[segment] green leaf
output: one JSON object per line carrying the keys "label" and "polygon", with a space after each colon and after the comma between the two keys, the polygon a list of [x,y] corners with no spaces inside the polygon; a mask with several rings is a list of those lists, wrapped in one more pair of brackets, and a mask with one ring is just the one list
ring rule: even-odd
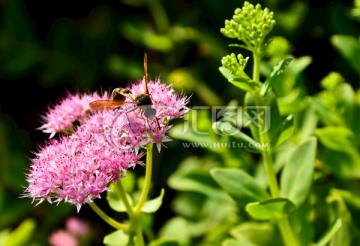
{"label": "green leaf", "polygon": [[36,225],[35,221],[31,219],[26,219],[13,231],[9,233],[3,245],[6,246],[16,246],[29,245],[31,237],[33,236]]}
{"label": "green leaf", "polygon": [[246,78],[243,77],[239,78],[235,78],[228,81],[237,87],[247,92],[254,92],[258,90],[260,88],[259,83],[249,78]]}
{"label": "green leaf", "polygon": [[326,147],[333,150],[338,151],[345,151],[354,147],[355,138],[352,132],[347,128],[339,126],[329,126],[318,129],[315,130],[315,134],[319,139],[320,142]]}
{"label": "green leaf", "polygon": [[304,101],[302,100],[304,99],[302,95],[303,93],[301,89],[295,88],[294,88],[284,96],[278,96],[277,99],[279,107],[280,114],[283,115],[287,115],[301,111],[303,108]]}
{"label": "green leaf", "polygon": [[311,64],[312,60],[312,57],[308,56],[304,56],[294,59],[291,64],[288,68],[291,75],[292,76],[295,78],[301,74],[305,69],[307,67]]}
{"label": "green leaf", "polygon": [[269,89],[273,88],[274,83],[280,82],[279,79],[279,78],[286,68],[290,63],[293,59],[291,58],[286,58],[274,66],[272,71],[269,76],[264,83],[261,89],[260,93],[264,96],[268,93]]}
{"label": "green leaf", "polygon": [[161,194],[156,198],[146,201],[143,206],[141,210],[142,212],[147,213],[153,213],[157,211],[161,206],[163,199],[165,191],[163,188],[161,191]]}
{"label": "green leaf", "polygon": [[274,225],[269,222],[244,222],[231,229],[230,233],[236,240],[236,241],[241,243],[240,246],[259,246],[278,245],[282,245],[281,239],[276,233],[274,229]]}
{"label": "green leaf", "polygon": [[297,207],[301,206],[307,197],[311,188],[313,179],[314,169],[315,163],[317,142],[315,137],[310,137],[295,148],[283,170],[281,176],[281,189],[282,197],[285,197],[292,201]]}
{"label": "green leaf", "polygon": [[276,145],[277,146],[281,145],[284,142],[290,138],[293,134],[294,130],[293,115],[289,115],[288,117],[284,119],[281,125],[278,129],[276,135],[278,138]]}
{"label": "green leaf", "polygon": [[263,150],[261,144],[242,132],[237,128],[233,126],[230,122],[216,122],[213,124],[213,128],[214,128],[223,135],[230,136],[237,139],[243,148],[248,151],[254,153],[261,153]]}
{"label": "green leaf", "polygon": [[292,202],[287,199],[281,198],[276,198],[278,199],[273,199],[260,202],[249,203],[245,208],[248,213],[254,218],[259,220],[263,220],[278,219],[288,215],[295,210],[295,206]]}
{"label": "green leaf", "polygon": [[161,238],[166,238],[175,240],[181,244],[179,245],[190,245],[191,232],[189,228],[189,223],[182,217],[173,217],[167,221],[166,222],[164,226],[160,229],[159,236]]}
{"label": "green leaf", "polygon": [[116,231],[111,233],[105,236],[103,242],[105,245],[114,246],[127,246],[129,242],[129,237],[127,234],[120,230],[118,230]]}
{"label": "green leaf", "polygon": [[[106,198],[108,202],[110,207],[114,210],[118,212],[126,212],[127,210],[119,194],[119,192],[115,184],[113,183],[111,183],[109,187],[110,189],[111,190],[107,192],[107,196]],[[131,205],[133,202],[131,197],[127,192],[126,195],[127,199]],[[118,181],[121,182],[123,181]]]}
{"label": "green leaf", "polygon": [[227,68],[223,67],[219,67],[219,70],[226,79],[231,83],[237,87],[245,91],[249,92],[253,92],[257,91],[260,87],[259,83],[249,78],[245,73],[245,72],[240,76],[235,75],[230,72]]}
{"label": "green leaf", "polygon": [[221,187],[241,206],[246,206],[248,203],[266,200],[270,197],[264,189],[258,184],[254,178],[245,172],[241,170],[232,168],[214,168],[210,170],[210,174]]}
{"label": "green leaf", "polygon": [[359,73],[360,73],[360,55],[359,57],[360,51],[360,41],[356,38],[351,36],[341,35],[333,35],[331,38],[331,42],[334,47],[343,55],[345,59],[347,59],[351,66]]}

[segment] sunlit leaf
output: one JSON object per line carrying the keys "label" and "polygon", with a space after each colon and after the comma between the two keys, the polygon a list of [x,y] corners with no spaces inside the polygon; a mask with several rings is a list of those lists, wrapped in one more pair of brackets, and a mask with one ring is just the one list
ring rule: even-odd
{"label": "sunlit leaf", "polygon": [[263,220],[278,219],[288,215],[295,210],[295,206],[292,202],[287,199],[281,198],[277,198],[279,199],[272,199],[260,202],[256,202],[247,204],[246,209],[247,212],[254,218],[259,220]]}
{"label": "sunlit leaf", "polygon": [[237,240],[235,241],[242,243],[241,246],[245,245],[258,246],[281,245],[281,240],[278,235],[274,229],[274,224],[267,222],[244,222],[230,230],[230,234]]}
{"label": "sunlit leaf", "polygon": [[141,210],[142,212],[147,213],[152,213],[157,211],[161,206],[163,199],[165,191],[163,188],[161,191],[161,194],[156,198],[146,201],[143,206]]}
{"label": "sunlit leaf", "polygon": [[127,246],[129,242],[129,237],[127,234],[120,230],[118,230],[109,234],[104,237],[103,242],[105,245],[112,246]]}
{"label": "sunlit leaf", "polygon": [[281,125],[278,129],[276,134],[278,137],[277,143],[276,144],[277,146],[281,144],[290,138],[293,134],[294,130],[293,115],[289,115],[288,117],[284,119]]}
{"label": "sunlit leaf", "polygon": [[160,230],[159,234],[161,238],[172,239],[180,243],[180,245],[189,245],[190,240],[191,236],[191,233],[188,222],[183,218],[181,217],[174,217],[170,219],[165,223],[165,224]]}
{"label": "sunlit leaf", "polygon": [[282,197],[286,197],[291,201],[298,207],[304,202],[308,195],[312,185],[313,181],[313,176],[315,163],[317,142],[315,137],[310,137],[302,143],[294,150],[289,159],[282,172],[281,179],[281,189]]}
{"label": "sunlit leaf", "polygon": [[226,79],[231,83],[237,87],[245,91],[249,92],[253,92],[257,91],[260,87],[259,83],[251,79],[243,72],[243,74],[242,76],[238,76],[231,73],[228,69],[224,67],[220,67],[219,70]]}

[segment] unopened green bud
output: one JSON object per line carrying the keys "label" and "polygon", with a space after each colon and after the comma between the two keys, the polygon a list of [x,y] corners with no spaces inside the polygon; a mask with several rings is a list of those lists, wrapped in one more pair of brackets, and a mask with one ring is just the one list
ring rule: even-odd
{"label": "unopened green bud", "polygon": [[233,53],[230,55],[228,55],[222,58],[221,63],[222,61],[222,66],[229,70],[232,74],[237,75],[243,74],[242,73],[245,68],[248,61],[249,57],[244,58],[241,54],[238,54],[237,56]]}
{"label": "unopened green bud", "polygon": [[255,6],[246,1],[241,9],[237,8],[234,12],[233,18],[231,21],[225,20],[225,27],[221,29],[221,33],[230,38],[235,38],[244,42],[248,47],[250,49],[261,46],[264,41],[264,38],[268,35],[275,25],[274,14],[266,8],[262,11],[260,3]]}

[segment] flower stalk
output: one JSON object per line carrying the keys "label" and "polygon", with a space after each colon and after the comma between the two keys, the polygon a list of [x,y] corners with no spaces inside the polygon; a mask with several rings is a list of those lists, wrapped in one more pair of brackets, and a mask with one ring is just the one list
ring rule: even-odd
{"label": "flower stalk", "polygon": [[146,155],[146,160],[145,179],[144,184],[140,198],[137,204],[134,209],[134,213],[137,214],[139,214],[147,198],[150,188],[151,184],[152,168],[152,154],[153,144],[148,144],[146,147],[147,150]]}
{"label": "flower stalk", "polygon": [[129,230],[129,226],[121,223],[115,220],[110,217],[104,212],[93,202],[89,203],[89,205],[98,216],[102,219],[108,224],[113,227],[119,230],[124,230],[122,231],[128,232]]}
{"label": "flower stalk", "polygon": [[[280,198],[281,196],[279,185],[277,180],[271,153],[266,149],[262,150],[262,155],[264,163],[271,195],[272,198]],[[290,224],[287,216],[277,220],[277,221],[282,237],[284,241],[287,246],[299,246]],[[270,139],[268,133],[264,130],[267,129],[266,125],[266,121],[262,122],[260,118],[258,118],[259,132],[260,142],[261,146],[268,146],[270,143]],[[253,80],[260,83],[260,71],[261,57],[258,52],[254,52],[253,55],[254,61]],[[264,106],[264,100],[258,91],[253,94],[257,110],[260,111],[260,106]],[[259,111],[257,115],[261,115]]]}
{"label": "flower stalk", "polygon": [[[244,44],[234,44],[233,46],[244,48],[252,52],[253,58],[253,71],[251,79],[244,71],[248,58],[244,58],[241,54],[237,55],[233,54],[223,57],[221,71],[226,78],[232,83],[245,90],[253,96],[257,110],[257,115],[261,116],[261,107],[266,105],[264,96],[260,92],[262,84],[260,80],[260,70],[261,60],[264,52],[266,36],[271,32],[275,24],[274,15],[268,8],[262,9],[259,3],[255,6],[246,1],[241,9],[236,9],[232,19],[225,21],[225,27],[220,30],[226,37],[237,39]],[[271,196],[273,199],[281,197],[281,194],[272,158],[272,152],[268,149],[264,148],[261,153],[265,167]],[[293,232],[289,222],[288,216],[276,220],[280,230],[283,240],[287,246],[297,246],[298,242]],[[258,117],[257,124],[259,127],[259,138],[261,146],[269,146],[271,142],[270,136],[266,130],[270,127],[267,122]]]}

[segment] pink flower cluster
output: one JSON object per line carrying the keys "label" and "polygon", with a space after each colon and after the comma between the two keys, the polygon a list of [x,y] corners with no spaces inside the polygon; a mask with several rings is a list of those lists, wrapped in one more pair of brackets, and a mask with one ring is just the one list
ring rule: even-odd
{"label": "pink flower cluster", "polygon": [[48,112],[42,116],[44,123],[39,129],[46,133],[50,133],[50,139],[57,133],[62,132],[71,132],[73,129],[73,124],[74,122],[83,118],[89,113],[90,109],[89,103],[93,101],[103,99],[107,99],[107,92],[102,97],[96,93],[90,94],[79,94],[73,95],[68,93],[67,97],[63,99],[60,103],[54,106],[50,106]]}
{"label": "pink flower cluster", "polygon": [[[35,153],[35,158],[33,158],[27,178],[29,185],[26,189],[23,197],[29,197],[40,203],[46,200],[50,203],[63,201],[76,205],[78,212],[82,205],[100,197],[101,193],[107,190],[110,182],[115,182],[126,174],[127,169],[143,163],[140,158],[145,154],[141,151],[146,144],[155,143],[160,151],[162,143],[172,140],[165,135],[172,126],[168,124],[171,119],[182,117],[190,109],[186,106],[190,98],[176,94],[172,88],[157,80],[148,82],[148,87],[153,103],[152,108],[156,110],[155,117],[145,117],[144,111],[131,102],[115,110],[99,111],[90,112],[89,103],[93,101],[102,99],[106,96],[100,96],[95,93],[91,95],[70,95],[58,105],[50,109],[44,117],[45,123],[41,128],[52,136],[59,132],[68,132],[68,129],[74,129],[72,135],[60,135],[59,140],[50,140]],[[135,95],[143,93],[142,88],[142,80],[128,88]],[[80,126],[74,128],[73,122],[79,120]]]}

